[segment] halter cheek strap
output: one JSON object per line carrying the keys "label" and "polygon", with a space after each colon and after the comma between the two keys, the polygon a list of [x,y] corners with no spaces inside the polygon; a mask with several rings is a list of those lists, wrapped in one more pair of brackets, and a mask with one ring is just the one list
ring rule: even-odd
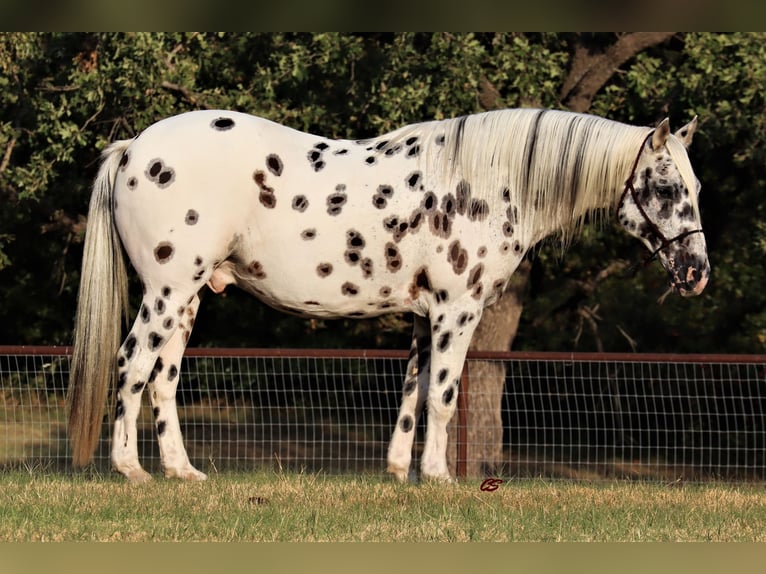
{"label": "halter cheek strap", "polygon": [[661,245],[651,253],[644,262],[645,265],[654,260],[660,252],[668,247],[672,243],[681,240],[690,235],[704,232],[701,228],[685,231],[669,239],[665,236],[656,224],[651,220],[638,199],[637,193],[633,185],[633,181],[639,160],[645,146],[654,133],[654,130],[647,135],[643,142],[634,161],[630,174],[625,184],[617,209],[622,205],[628,192],[630,192],[633,201],[642,217],[650,228],[653,234],[661,241]]}

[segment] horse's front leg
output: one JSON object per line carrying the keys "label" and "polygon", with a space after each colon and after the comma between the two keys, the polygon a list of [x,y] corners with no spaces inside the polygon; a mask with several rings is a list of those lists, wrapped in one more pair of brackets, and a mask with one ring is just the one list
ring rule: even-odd
{"label": "horse's front leg", "polygon": [[443,314],[443,320],[440,324],[440,330],[433,334],[431,360],[430,377],[427,400],[427,430],[421,465],[422,478],[448,482],[453,481],[448,469],[447,458],[448,424],[456,410],[459,385],[468,348],[481,316],[481,308],[453,310]]}

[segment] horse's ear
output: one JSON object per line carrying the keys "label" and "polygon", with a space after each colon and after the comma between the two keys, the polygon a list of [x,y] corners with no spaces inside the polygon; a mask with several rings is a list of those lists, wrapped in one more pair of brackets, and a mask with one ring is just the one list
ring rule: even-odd
{"label": "horse's ear", "polygon": [[687,149],[691,145],[693,136],[696,130],[697,124],[697,116],[695,115],[693,119],[686,125],[681,128],[674,134],[683,144]]}
{"label": "horse's ear", "polygon": [[652,138],[652,149],[656,150],[664,146],[670,133],[669,123],[669,119],[665,118],[659,123],[654,132]]}

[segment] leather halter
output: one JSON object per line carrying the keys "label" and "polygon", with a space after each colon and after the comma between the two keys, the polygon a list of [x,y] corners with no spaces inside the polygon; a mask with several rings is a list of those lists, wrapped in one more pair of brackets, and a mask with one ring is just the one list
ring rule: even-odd
{"label": "leather halter", "polygon": [[668,247],[672,243],[681,240],[690,235],[703,232],[702,228],[685,231],[669,239],[665,236],[655,223],[648,216],[638,199],[637,193],[633,185],[633,181],[639,160],[645,146],[649,140],[654,134],[655,130],[652,130],[644,140],[636,156],[629,176],[626,181],[624,190],[621,195],[617,209],[619,210],[624,201],[626,196],[629,191],[635,205],[654,235],[661,241],[661,245],[651,253],[644,262],[645,265],[654,260],[660,252]]}

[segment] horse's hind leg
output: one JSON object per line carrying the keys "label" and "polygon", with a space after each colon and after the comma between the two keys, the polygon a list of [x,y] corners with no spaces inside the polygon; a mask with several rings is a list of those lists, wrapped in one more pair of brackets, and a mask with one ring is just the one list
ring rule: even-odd
{"label": "horse's hind leg", "polygon": [[167,318],[178,322],[178,327],[161,352],[149,378],[149,394],[152,405],[164,473],[167,478],[178,478],[188,480],[205,480],[207,476],[193,467],[190,462],[184,445],[176,405],[176,391],[180,376],[180,364],[199,307],[200,299],[198,295],[194,295],[188,305],[180,307]]}
{"label": "horse's hind leg", "polygon": [[113,468],[132,481],[141,482],[152,478],[139,464],[137,440],[137,420],[141,404],[141,394],[148,383],[157,364],[157,360],[167,343],[179,329],[179,321],[172,315],[180,306],[187,307],[191,293],[172,292],[170,288],[164,287],[158,293],[148,288],[144,296],[138,315],[128,335],[118,353],[118,376],[115,418],[112,440],[111,457]]}
{"label": "horse's hind leg", "polygon": [[430,369],[431,341],[430,324],[427,318],[415,316],[413,335],[405,380],[403,388],[402,400],[396,425],[389,445],[387,470],[401,482],[407,482],[410,466],[416,425],[421,413],[428,390]]}

